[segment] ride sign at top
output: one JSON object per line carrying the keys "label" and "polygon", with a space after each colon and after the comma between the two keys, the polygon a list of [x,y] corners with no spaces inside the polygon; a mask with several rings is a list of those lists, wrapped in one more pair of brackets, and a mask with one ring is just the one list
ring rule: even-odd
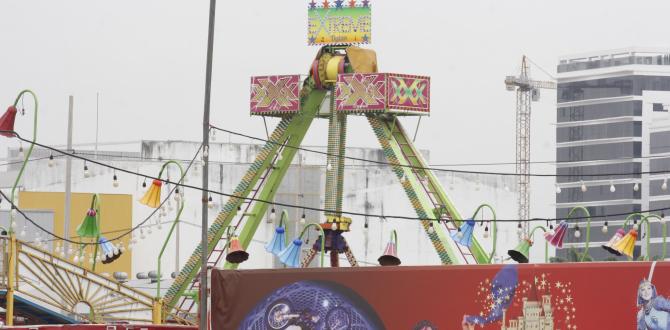
{"label": "ride sign at top", "polygon": [[351,0],[347,1],[343,0],[326,0],[318,2],[311,0],[308,7],[308,45],[315,45],[367,44],[371,43],[371,8],[369,0]]}

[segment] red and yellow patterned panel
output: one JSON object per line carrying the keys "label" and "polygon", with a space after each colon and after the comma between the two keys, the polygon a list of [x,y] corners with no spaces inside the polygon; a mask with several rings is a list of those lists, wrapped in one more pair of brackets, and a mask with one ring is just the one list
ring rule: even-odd
{"label": "red and yellow patterned panel", "polygon": [[251,78],[251,87],[250,100],[251,114],[256,115],[292,113],[300,111],[299,93],[300,75],[277,75],[275,76],[259,76]]}
{"label": "red and yellow patterned panel", "polygon": [[353,74],[339,74],[337,79],[336,94],[336,107],[337,111],[352,112],[382,112],[386,110],[386,74],[367,74],[355,73]]}
{"label": "red and yellow patterned panel", "polygon": [[387,102],[389,110],[417,112],[423,112],[428,113],[430,110],[430,77],[400,74],[387,74],[388,89],[387,90]]}

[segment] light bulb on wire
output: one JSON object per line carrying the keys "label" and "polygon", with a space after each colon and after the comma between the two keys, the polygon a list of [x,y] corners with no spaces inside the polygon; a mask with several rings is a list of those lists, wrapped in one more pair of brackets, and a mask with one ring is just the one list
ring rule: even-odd
{"label": "light bulb on wire", "polygon": [[601,229],[603,234],[606,234],[608,231],[608,223],[609,222],[605,221]]}
{"label": "light bulb on wire", "polygon": [[487,224],[484,229],[483,239],[484,237],[485,239],[490,237],[489,228],[488,229],[488,224]]}
{"label": "light bulb on wire", "polygon": [[664,178],[661,187],[662,190],[665,191],[667,190],[667,178]]}
{"label": "light bulb on wire", "polygon": [[88,167],[86,163],[84,163],[84,176],[85,178],[89,178],[91,175],[91,174]]}
{"label": "light bulb on wire", "polygon": [[556,185],[556,193],[559,194],[563,191],[562,190],[560,186],[558,185]]}
{"label": "light bulb on wire", "polygon": [[301,218],[300,219],[300,224],[303,225],[306,223],[306,215],[303,211]]}
{"label": "light bulb on wire", "polygon": [[429,234],[433,234],[435,231],[433,222],[431,221],[429,224],[428,232]]}
{"label": "light bulb on wire", "polygon": [[639,191],[639,183],[636,182],[633,187],[633,189],[635,192]]}
{"label": "light bulb on wire", "polygon": [[113,187],[115,187],[115,188],[119,186],[119,184],[118,179],[116,174],[114,174],[113,177]]}
{"label": "light bulb on wire", "polygon": [[587,187],[583,181],[581,181],[581,187],[580,187],[582,192],[586,192],[587,191]]}
{"label": "light bulb on wire", "polygon": [[614,186],[613,182],[610,182],[610,187],[609,189],[611,193],[614,193],[616,191],[616,187]]}
{"label": "light bulb on wire", "polygon": [[214,206],[214,204],[212,196],[210,195],[208,198],[208,203],[207,205],[209,209],[212,209]]}
{"label": "light bulb on wire", "polygon": [[272,207],[271,212],[269,218],[271,222],[274,222],[276,219],[276,212],[274,207]]}
{"label": "light bulb on wire", "polygon": [[49,157],[48,163],[48,167],[53,167],[54,165],[54,158],[52,153]]}
{"label": "light bulb on wire", "polygon": [[332,171],[333,167],[331,163],[332,162],[328,162],[326,167],[327,171]]}
{"label": "light bulb on wire", "polygon": [[575,228],[574,236],[575,238],[579,238],[581,237],[581,233],[578,225],[576,225]]}

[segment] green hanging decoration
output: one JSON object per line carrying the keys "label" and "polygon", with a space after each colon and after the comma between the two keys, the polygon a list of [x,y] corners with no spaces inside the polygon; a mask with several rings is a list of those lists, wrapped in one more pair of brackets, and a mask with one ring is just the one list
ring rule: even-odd
{"label": "green hanging decoration", "polygon": [[95,238],[97,239],[100,235],[99,212],[98,195],[94,194],[92,199],[91,206],[82,222],[78,227],[76,231],[80,238]]}

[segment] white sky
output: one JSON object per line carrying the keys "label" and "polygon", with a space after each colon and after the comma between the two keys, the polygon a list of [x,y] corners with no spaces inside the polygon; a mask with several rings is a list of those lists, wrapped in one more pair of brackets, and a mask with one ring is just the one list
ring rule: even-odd
{"label": "white sky", "polygon": [[[76,103],[75,142],[92,142],[95,138],[95,94],[101,92],[100,142],[145,139],[199,139],[201,135],[208,6],[210,1],[126,0],[107,1],[75,0],[62,1],[2,0],[0,7],[0,102],[9,105],[20,89],[31,88],[39,95],[41,107],[38,141],[49,144],[64,144],[66,136],[67,95],[74,94]],[[525,54],[549,71],[554,73],[558,56],[571,53],[631,46],[668,46],[667,23],[670,1],[507,1],[493,0],[481,1],[375,0],[373,4],[373,43],[369,46],[377,51],[381,71],[430,75],[432,79],[432,116],[422,121],[418,147],[431,149],[431,163],[454,163],[514,161],[515,97],[503,87],[504,76],[518,72],[521,55]],[[256,136],[265,135],[262,120],[248,115],[249,77],[253,75],[305,73],[318,48],[306,46],[306,0],[219,1],[217,11],[211,123]],[[533,160],[554,160],[555,91],[543,91],[543,100],[534,104],[532,150]],[[351,146],[378,146],[364,119],[351,120],[348,139]],[[320,121],[305,141],[312,145],[326,144],[325,122]],[[32,117],[18,118],[18,130],[24,135],[30,135]],[[533,167],[533,172],[553,172],[553,167],[539,165]],[[534,79],[548,79],[536,68],[531,68]],[[416,118],[405,120],[406,127],[413,133]],[[6,139],[1,141],[0,156],[5,153]],[[514,171],[513,165],[492,170]]]}

